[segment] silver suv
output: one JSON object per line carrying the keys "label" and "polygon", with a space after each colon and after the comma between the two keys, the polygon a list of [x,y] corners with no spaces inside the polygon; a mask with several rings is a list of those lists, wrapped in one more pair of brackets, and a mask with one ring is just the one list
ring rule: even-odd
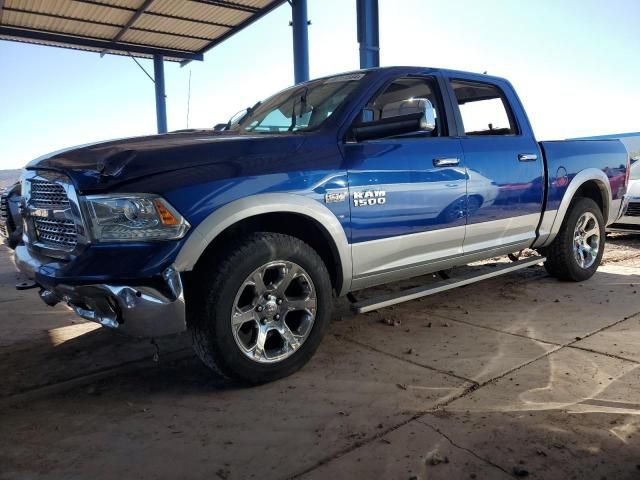
{"label": "silver suv", "polygon": [[616,223],[611,225],[607,230],[614,232],[621,232],[640,233],[640,157],[633,157],[629,183],[627,193],[628,204],[623,215]]}

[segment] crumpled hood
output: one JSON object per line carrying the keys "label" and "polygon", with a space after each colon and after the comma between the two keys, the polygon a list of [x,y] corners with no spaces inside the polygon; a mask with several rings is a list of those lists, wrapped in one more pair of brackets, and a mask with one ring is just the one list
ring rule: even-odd
{"label": "crumpled hood", "polygon": [[161,173],[208,165],[223,164],[228,167],[233,162],[234,171],[241,170],[251,175],[251,169],[261,164],[270,163],[298,149],[304,140],[300,135],[260,135],[238,134],[234,132],[218,132],[211,130],[197,130],[121,139],[78,146],[50,153],[34,160],[27,165],[27,169],[44,169],[60,171],[69,175],[77,188],[84,191],[96,191],[105,190],[121,183]]}

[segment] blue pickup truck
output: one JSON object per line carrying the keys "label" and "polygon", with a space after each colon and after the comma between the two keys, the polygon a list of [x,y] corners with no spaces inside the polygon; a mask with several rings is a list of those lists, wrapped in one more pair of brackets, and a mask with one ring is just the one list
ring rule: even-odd
{"label": "blue pickup truck", "polygon": [[[431,68],[393,67],[352,72],[318,79],[289,88],[247,109],[220,129],[186,131],[86,145],[45,155],[27,165],[18,190],[4,198],[5,230],[23,230],[14,254],[17,267],[32,280],[21,287],[37,287],[47,305],[64,302],[81,317],[132,335],[153,337],[191,330],[195,350],[204,363],[220,374],[256,384],[292,374],[310,359],[328,327],[334,296],[346,295],[356,302],[353,292],[376,285],[431,273],[530,248],[541,255],[507,264],[502,273],[543,261],[548,273],[564,281],[583,281],[592,276],[600,263],[605,245],[605,227],[620,218],[629,174],[629,155],[619,141],[563,141],[537,142],[519,98],[508,80],[491,76]],[[355,304],[358,311],[370,310],[486,278],[480,274],[460,280],[453,277],[435,285]]]}

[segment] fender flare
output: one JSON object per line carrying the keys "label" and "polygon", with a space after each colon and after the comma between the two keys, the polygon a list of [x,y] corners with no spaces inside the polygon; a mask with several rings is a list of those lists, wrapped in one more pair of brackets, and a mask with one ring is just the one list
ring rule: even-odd
{"label": "fender flare", "polygon": [[229,227],[242,220],[255,216],[268,213],[293,213],[303,215],[318,224],[323,228],[332,240],[339,257],[339,264],[341,268],[342,280],[340,295],[346,294],[350,289],[352,280],[352,262],[351,249],[343,228],[337,217],[328,208],[317,201],[305,196],[289,193],[264,193],[243,198],[234,201],[216,210],[208,216],[193,230],[180,250],[173,266],[179,271],[191,271],[205,250],[217,236]]}
{"label": "fender flare", "polygon": [[[540,226],[538,239],[533,246],[534,248],[547,246],[553,242],[559,231],[571,203],[580,187],[590,181],[595,181],[601,192],[603,199],[605,226],[616,220],[619,210],[622,200],[613,200],[609,179],[603,171],[596,168],[588,168],[581,171],[572,179],[567,188],[558,209],[554,211],[545,211]],[[620,204],[616,207],[616,203]]]}

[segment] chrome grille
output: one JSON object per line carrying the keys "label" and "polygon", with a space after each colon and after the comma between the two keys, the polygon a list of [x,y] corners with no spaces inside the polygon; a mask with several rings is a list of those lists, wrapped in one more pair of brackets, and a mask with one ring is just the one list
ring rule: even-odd
{"label": "chrome grille", "polygon": [[8,202],[8,195],[5,193],[0,196],[0,234],[8,238],[8,224],[10,220]]}
{"label": "chrome grille", "polygon": [[74,214],[75,204],[74,192],[66,177],[48,172],[38,172],[26,178],[25,200],[28,212],[27,217],[27,235],[29,244],[35,248],[41,249],[43,254],[61,258],[65,258],[75,250],[82,237],[82,221]]}
{"label": "chrome grille", "polygon": [[39,241],[48,246],[66,250],[73,250],[77,242],[77,235],[75,222],[73,220],[40,218],[35,217],[34,220],[35,229]]}
{"label": "chrome grille", "polygon": [[625,215],[628,216],[640,217],[640,202],[630,202],[626,211]]}
{"label": "chrome grille", "polygon": [[30,204],[37,208],[65,208],[69,207],[69,200],[63,186],[57,183],[50,182],[43,180],[31,180],[31,189]]}

